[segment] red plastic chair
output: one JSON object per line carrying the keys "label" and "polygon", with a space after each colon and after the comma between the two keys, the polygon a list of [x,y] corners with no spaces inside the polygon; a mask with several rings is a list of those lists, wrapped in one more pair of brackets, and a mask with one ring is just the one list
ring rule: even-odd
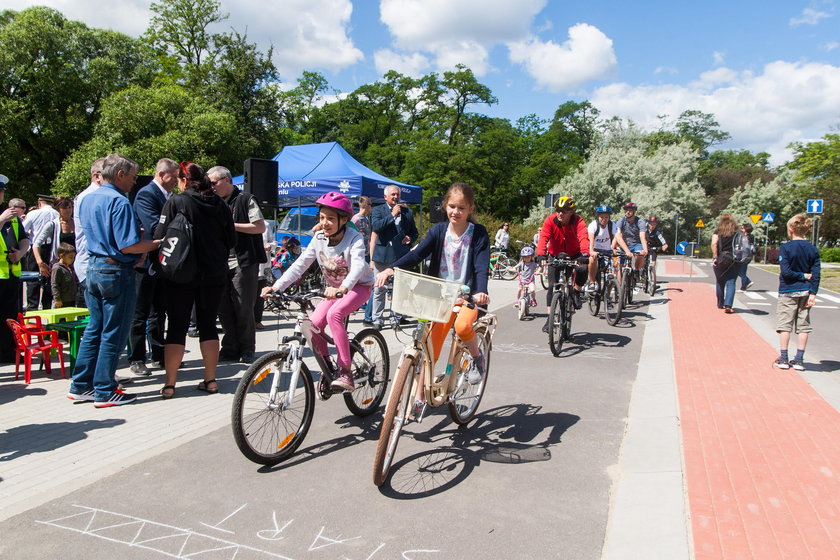
{"label": "red plastic chair", "polygon": [[25,317],[23,313],[18,313],[18,317],[17,322],[21,325],[28,329],[34,329],[40,331],[44,329],[41,317],[37,315]]}
{"label": "red plastic chair", "polygon": [[62,378],[66,378],[63,356],[63,348],[56,331],[50,331],[36,330],[23,325],[12,319],[7,319],[7,324],[12,331],[16,346],[16,373],[15,380],[19,379],[19,369],[21,357],[23,355],[25,368],[24,379],[25,383],[29,384],[31,380],[31,369],[33,355],[40,353],[48,375],[51,373],[51,367],[50,352],[56,348],[59,359]]}

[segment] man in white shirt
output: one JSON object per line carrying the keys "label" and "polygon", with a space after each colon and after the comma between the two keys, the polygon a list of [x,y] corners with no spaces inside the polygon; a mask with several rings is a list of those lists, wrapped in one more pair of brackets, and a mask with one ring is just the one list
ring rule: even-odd
{"label": "man in white shirt", "polygon": [[74,270],[78,279],[79,285],[79,294],[77,298],[77,305],[81,307],[85,307],[85,286],[86,274],[88,266],[88,259],[87,242],[85,236],[84,228],[79,218],[79,214],[78,210],[83,199],[101,185],[102,181],[102,171],[104,158],[99,158],[93,162],[90,172],[91,180],[90,185],[77,195],[74,201],[74,219],[76,238],[76,258],[74,262]]}
{"label": "man in white shirt", "polygon": [[596,280],[598,272],[599,255],[611,255],[617,243],[627,254],[631,254],[623,239],[618,234],[618,225],[611,220],[612,208],[606,205],[596,207],[596,218],[588,225],[589,243],[589,266],[588,270],[589,284],[587,291],[594,292],[598,289]]}
{"label": "man in white shirt", "polygon": [[[38,208],[27,213],[23,223],[29,240],[35,240],[41,230],[46,224],[56,220],[59,216],[58,212],[53,208],[55,197],[38,194]],[[30,282],[26,283],[27,301],[27,310],[37,310],[40,304],[45,309],[50,309],[52,305],[52,295],[49,277],[39,276],[38,282]],[[31,271],[38,271],[39,267],[31,251],[26,254],[23,264],[24,270]]]}

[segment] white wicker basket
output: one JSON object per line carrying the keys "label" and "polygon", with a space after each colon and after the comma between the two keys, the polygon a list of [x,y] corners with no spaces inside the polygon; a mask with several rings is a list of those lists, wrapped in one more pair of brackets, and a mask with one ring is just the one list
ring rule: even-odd
{"label": "white wicker basket", "polygon": [[460,292],[460,284],[400,269],[395,269],[392,300],[392,310],[397,313],[434,322],[446,322],[452,311],[453,305]]}

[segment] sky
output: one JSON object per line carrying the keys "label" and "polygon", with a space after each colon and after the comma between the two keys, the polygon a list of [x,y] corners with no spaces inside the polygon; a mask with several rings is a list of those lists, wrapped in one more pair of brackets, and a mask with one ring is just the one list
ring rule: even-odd
{"label": "sky", "polygon": [[[702,2],[595,0],[584,2],[564,0],[221,0],[221,11],[229,16],[216,30],[235,29],[265,49],[274,46],[274,61],[289,88],[304,69],[322,73],[334,89],[346,93],[376,80],[391,69],[416,77],[466,64],[499,100],[494,106],[471,106],[469,110],[514,121],[531,113],[547,120],[566,101],[590,101],[606,119],[613,115],[632,120],[646,130],[658,130],[663,114],[670,123],[688,108],[713,114],[732,140],[715,148],[769,152],[774,166],[791,160],[790,142],[810,142],[840,128],[840,0],[709,0]],[[0,0],[0,9],[22,9],[31,5],[49,5],[72,19],[138,36],[146,30],[150,19],[149,2],[142,0]]]}

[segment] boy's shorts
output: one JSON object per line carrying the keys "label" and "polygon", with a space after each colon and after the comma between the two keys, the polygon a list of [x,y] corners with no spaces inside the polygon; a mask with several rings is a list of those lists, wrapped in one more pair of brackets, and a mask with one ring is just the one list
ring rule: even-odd
{"label": "boy's shorts", "polygon": [[776,332],[783,332],[809,333],[813,330],[809,320],[810,309],[805,307],[809,298],[809,294],[801,296],[793,296],[780,293],[777,304],[777,323]]}

